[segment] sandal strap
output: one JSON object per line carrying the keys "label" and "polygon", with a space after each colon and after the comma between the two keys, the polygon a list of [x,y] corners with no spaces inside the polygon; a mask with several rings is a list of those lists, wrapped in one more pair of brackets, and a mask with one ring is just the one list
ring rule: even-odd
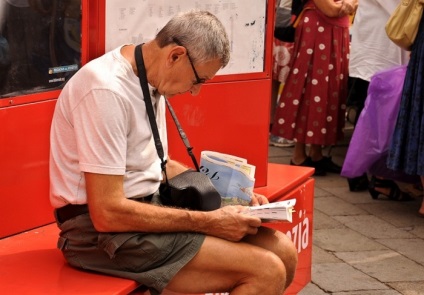
{"label": "sandal strap", "polygon": [[408,193],[401,191],[398,185],[393,180],[376,178],[375,176],[372,176],[370,181],[369,188],[375,190],[375,188],[386,188],[390,189],[390,193],[387,197],[391,200],[400,201],[408,201],[413,199]]}
{"label": "sandal strap", "polygon": [[375,187],[382,188],[389,188],[398,187],[396,183],[393,180],[376,178],[375,176],[372,176],[371,181],[371,185]]}

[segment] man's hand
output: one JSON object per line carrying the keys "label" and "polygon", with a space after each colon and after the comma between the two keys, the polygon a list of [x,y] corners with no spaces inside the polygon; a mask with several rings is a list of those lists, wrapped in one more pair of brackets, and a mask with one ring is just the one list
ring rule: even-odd
{"label": "man's hand", "polygon": [[[218,214],[214,219],[212,227],[207,229],[206,234],[237,242],[247,235],[252,235],[256,234],[258,229],[261,225],[261,220],[257,217],[253,217],[243,213],[249,207],[236,205],[237,206],[226,206],[214,211],[210,212],[212,214]],[[257,206],[269,203],[268,199],[264,195],[253,193],[251,199],[250,206]]]}
{"label": "man's hand", "polygon": [[268,199],[264,196],[259,194],[253,193],[253,194],[251,198],[250,206],[257,206],[269,203]]}
{"label": "man's hand", "polygon": [[206,230],[203,232],[209,235],[232,241],[239,241],[247,235],[255,235],[261,225],[261,220],[257,217],[253,217],[243,213],[246,209],[246,206],[235,205],[237,206],[226,206],[216,210],[205,213],[211,216],[210,217]]}

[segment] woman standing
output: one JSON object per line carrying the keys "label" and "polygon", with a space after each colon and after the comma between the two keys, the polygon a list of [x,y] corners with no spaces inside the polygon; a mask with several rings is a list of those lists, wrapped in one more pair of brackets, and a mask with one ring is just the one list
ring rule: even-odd
{"label": "woman standing", "polygon": [[[280,90],[283,86],[287,78],[290,68],[290,62],[293,49],[293,43],[280,40],[274,34],[272,55],[273,57],[272,78],[271,101],[270,124],[270,128],[272,126],[275,110],[278,103],[281,92]],[[292,0],[277,0],[276,5],[275,30],[279,27],[287,26],[291,22],[292,12]],[[270,134],[269,140],[269,144],[278,147],[290,147],[294,146],[294,142],[286,139],[282,137]]]}
{"label": "woman standing", "polygon": [[[350,87],[347,102],[347,113],[355,127],[358,119],[364,106],[365,101],[368,95],[368,88],[372,77],[377,73],[381,71],[391,69],[399,66],[408,64],[409,60],[409,52],[401,48],[392,42],[388,37],[385,30],[385,25],[390,16],[402,0],[368,0],[360,2],[355,15],[355,20],[350,30],[351,34],[351,47],[349,63],[349,83]],[[386,167],[386,158],[381,158],[382,166],[377,169],[367,172],[374,173],[379,172],[379,177],[389,178],[384,180],[372,175],[370,186],[369,184],[367,173],[357,177],[352,178],[348,178],[349,188],[352,191],[359,191],[368,189],[373,197],[378,196],[380,193],[387,196],[392,196],[392,199],[405,199],[401,196],[408,196],[401,192],[397,185],[393,180],[397,180],[401,181],[409,178],[403,175],[402,178],[391,178],[400,175],[394,173]],[[355,114],[353,118],[348,114],[352,113],[348,110],[355,110]],[[341,174],[343,175],[343,170],[351,168],[344,166]],[[345,157],[344,165],[349,164]]]}
{"label": "woman standing", "polygon": [[[387,166],[392,169],[397,171],[401,170],[408,174],[419,175],[424,186],[424,18],[422,18],[415,42],[412,47],[411,57],[407,68],[405,80],[403,88],[400,109],[397,120],[394,133],[389,151]],[[421,217],[424,217],[424,199],[418,212]]]}
{"label": "woman standing", "polygon": [[[322,146],[334,144],[343,137],[343,129],[345,121],[345,105],[347,93],[348,64],[349,50],[349,28],[350,22],[349,15],[355,11],[357,6],[357,0],[345,0],[341,1],[325,0],[308,0],[300,17],[300,21],[296,31],[294,49],[290,72],[285,84],[279,105],[276,111],[271,134],[289,139],[293,139],[296,143],[291,161],[291,165],[309,166],[315,168],[315,175],[324,175],[328,172],[340,173],[341,167],[332,162],[331,158],[322,156]],[[309,153],[306,152],[306,144],[310,144]]]}

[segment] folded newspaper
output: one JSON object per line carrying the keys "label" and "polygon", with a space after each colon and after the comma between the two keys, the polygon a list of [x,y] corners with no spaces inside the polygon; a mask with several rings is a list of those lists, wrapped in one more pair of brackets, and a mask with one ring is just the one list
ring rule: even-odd
{"label": "folded newspaper", "polygon": [[202,151],[200,159],[200,171],[208,176],[222,198],[222,206],[238,204],[243,205],[249,205],[251,201],[251,197],[253,193],[255,178],[255,166],[248,164],[246,159],[245,159],[231,155],[210,151]]}
{"label": "folded newspaper", "polygon": [[296,199],[291,199],[283,201],[275,202],[258,206],[250,206],[244,213],[249,215],[254,216],[261,218],[262,222],[278,222],[283,221],[292,222],[292,215],[294,211],[295,213],[294,207],[296,203]]}

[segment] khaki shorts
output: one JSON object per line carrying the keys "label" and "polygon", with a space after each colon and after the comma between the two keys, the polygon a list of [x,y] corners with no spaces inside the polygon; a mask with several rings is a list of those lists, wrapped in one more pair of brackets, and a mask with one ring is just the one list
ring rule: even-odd
{"label": "khaki shorts", "polygon": [[98,272],[114,276],[131,279],[150,288],[151,294],[160,294],[169,282],[181,268],[187,264],[198,252],[205,238],[204,234],[192,233],[102,233],[96,231],[88,214],[83,214],[58,225],[61,230],[57,248],[61,249],[68,263],[74,267]]}

